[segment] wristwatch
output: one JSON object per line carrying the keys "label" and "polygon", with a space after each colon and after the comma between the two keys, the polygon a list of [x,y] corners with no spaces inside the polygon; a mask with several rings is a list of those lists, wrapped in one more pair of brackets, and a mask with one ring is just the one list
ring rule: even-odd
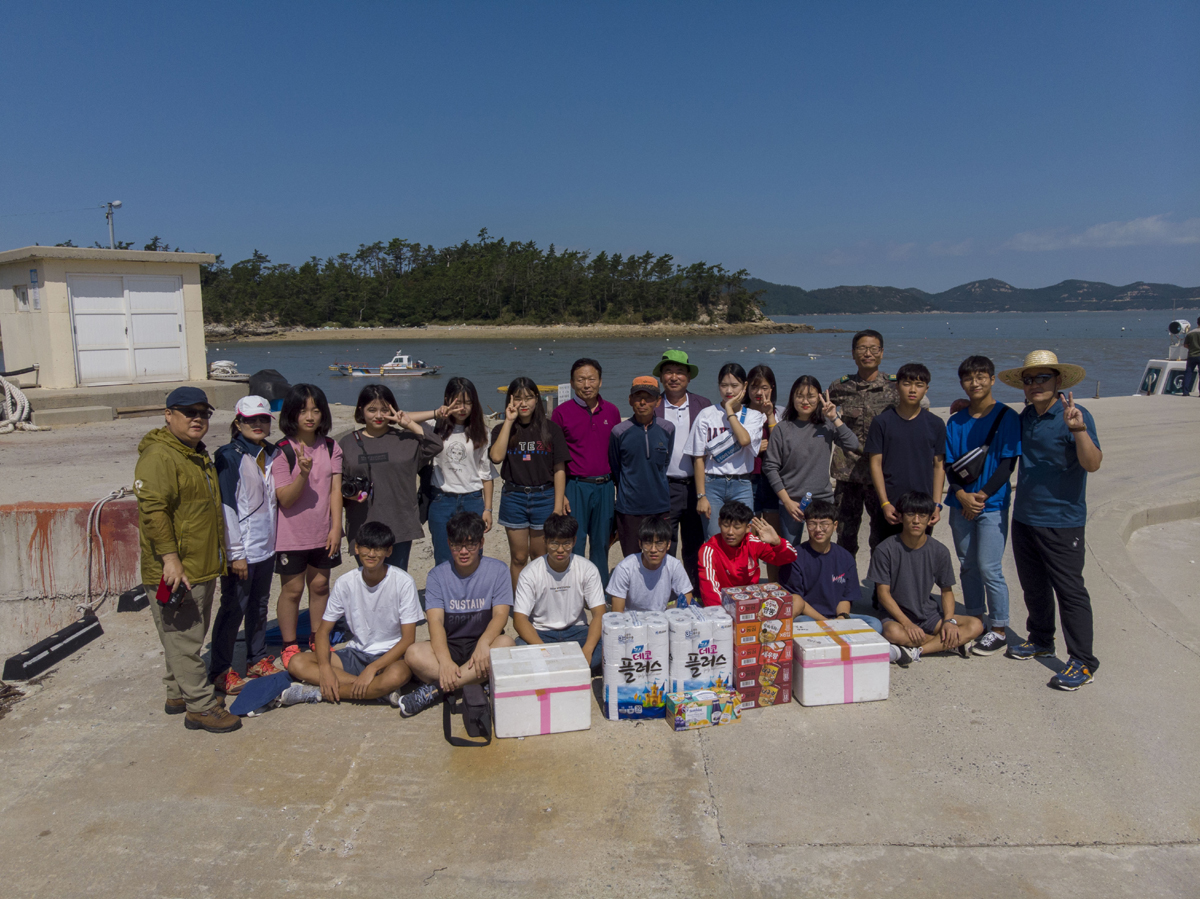
{"label": "wristwatch", "polygon": [[947,619],[943,619],[943,623],[946,624],[946,623],[953,624],[957,626],[958,624],[957,620],[952,617]]}
{"label": "wristwatch", "polygon": [[696,498],[698,499],[707,497],[706,496],[706,494],[700,493],[701,494],[697,494]]}

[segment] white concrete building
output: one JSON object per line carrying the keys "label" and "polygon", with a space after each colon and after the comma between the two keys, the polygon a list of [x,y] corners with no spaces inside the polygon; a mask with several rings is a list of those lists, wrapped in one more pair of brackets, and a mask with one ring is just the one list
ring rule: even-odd
{"label": "white concrete building", "polygon": [[216,262],[212,254],[36,246],[0,252],[0,336],[3,340],[4,368],[11,371],[39,364],[38,386],[49,388],[69,388],[201,380],[207,378],[199,266]]}

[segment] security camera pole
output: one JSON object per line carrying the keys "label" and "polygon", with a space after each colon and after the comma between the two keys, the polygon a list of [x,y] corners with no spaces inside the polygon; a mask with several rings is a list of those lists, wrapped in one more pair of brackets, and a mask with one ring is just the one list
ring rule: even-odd
{"label": "security camera pole", "polygon": [[122,207],[121,201],[112,201],[107,204],[106,220],[107,219],[110,238],[110,249],[115,249],[114,224],[113,225],[114,209]]}

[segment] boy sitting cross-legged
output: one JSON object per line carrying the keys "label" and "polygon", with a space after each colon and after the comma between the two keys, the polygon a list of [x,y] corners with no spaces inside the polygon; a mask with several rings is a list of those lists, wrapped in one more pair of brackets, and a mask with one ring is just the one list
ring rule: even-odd
{"label": "boy sitting cross-legged", "polygon": [[[280,698],[281,704],[338,702],[342,699],[371,700],[387,697],[389,704],[399,706],[399,689],[412,678],[410,668],[402,659],[414,640],[417,623],[422,616],[413,579],[402,569],[386,564],[394,542],[393,532],[385,523],[372,521],[363,524],[356,534],[356,546],[363,568],[345,573],[336,580],[314,638],[314,651],[294,654],[287,664],[288,673],[300,683],[291,685]],[[344,615],[353,637],[343,648],[331,653],[329,638],[335,623]]]}
{"label": "boy sitting cross-legged", "polygon": [[671,540],[671,530],[664,515],[656,515],[643,518],[637,533],[640,551],[626,556],[614,569],[609,581],[608,588],[614,612],[635,611],[662,611],[675,605],[676,597],[682,595],[691,604],[693,587],[681,562],[675,557],[668,554]]}
{"label": "boy sitting cross-legged", "polygon": [[[539,644],[553,642],[576,642],[593,668],[599,667],[601,659],[602,616],[607,611],[599,570],[590,560],[573,553],[579,525],[571,515],[551,514],[544,522],[546,555],[531,561],[521,572],[515,589],[513,621],[519,644]],[[585,609],[590,610],[592,618],[589,625]]]}
{"label": "boy sitting cross-legged", "polygon": [[722,588],[759,583],[760,575],[760,560],[781,567],[795,561],[797,554],[794,548],[785,540],[763,519],[754,517],[752,510],[741,501],[731,501],[722,506],[718,520],[720,532],[704,543],[699,553],[699,575],[702,604],[706,606],[721,605],[720,592]]}
{"label": "boy sitting cross-legged", "polygon": [[490,651],[492,647],[512,646],[514,641],[503,633],[513,602],[510,569],[504,562],[482,555],[485,524],[481,516],[474,512],[458,512],[449,518],[446,529],[451,559],[438,565],[428,574],[425,597],[430,640],[413,643],[404,659],[423,686],[401,698],[399,707],[402,717],[410,717],[440,701],[443,696],[467,684],[487,682],[490,670]]}
{"label": "boy sitting cross-legged", "polygon": [[[897,501],[903,531],[880,542],[872,554],[868,578],[876,584],[877,596],[883,610],[883,637],[899,649],[897,663],[904,667],[924,654],[952,650],[967,659],[973,642],[984,630],[980,619],[963,615],[955,618],[954,575],[949,551],[943,544],[929,538],[926,532],[935,509],[935,504],[930,494],[909,491]],[[940,599],[930,593],[935,584],[942,590]]]}

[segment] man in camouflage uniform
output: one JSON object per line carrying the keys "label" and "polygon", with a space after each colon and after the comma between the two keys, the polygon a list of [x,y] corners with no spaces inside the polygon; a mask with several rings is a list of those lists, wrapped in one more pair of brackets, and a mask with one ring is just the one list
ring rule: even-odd
{"label": "man in camouflage uniform", "polygon": [[877,524],[881,512],[879,500],[872,483],[867,456],[860,449],[865,446],[869,429],[875,416],[899,401],[895,376],[879,371],[883,348],[883,336],[875,330],[864,330],[855,334],[852,341],[852,351],[858,372],[845,376],[831,385],[828,391],[829,399],[841,408],[841,419],[859,439],[860,451],[852,452],[834,446],[831,470],[835,483],[835,502],[838,508],[838,543],[853,555],[857,555],[859,531],[864,504],[871,519],[869,547],[872,552],[881,538]]}

